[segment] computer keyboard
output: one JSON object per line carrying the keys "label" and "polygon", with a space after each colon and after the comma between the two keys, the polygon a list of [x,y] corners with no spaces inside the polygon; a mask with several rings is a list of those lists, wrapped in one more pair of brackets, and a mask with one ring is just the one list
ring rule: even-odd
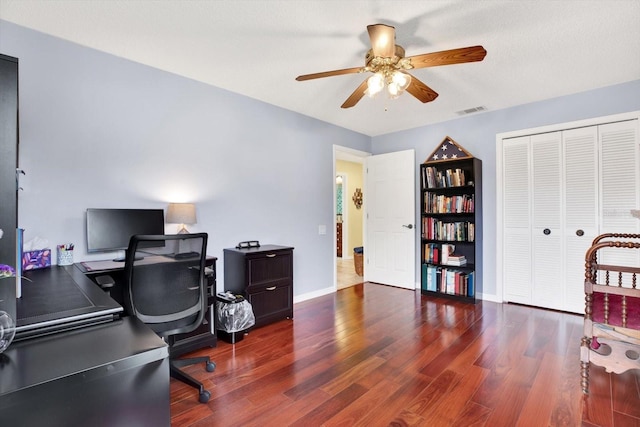
{"label": "computer keyboard", "polygon": [[183,253],[178,253],[174,255],[174,258],[180,260],[180,259],[184,259],[198,257],[200,256],[200,253],[196,252],[181,252]]}

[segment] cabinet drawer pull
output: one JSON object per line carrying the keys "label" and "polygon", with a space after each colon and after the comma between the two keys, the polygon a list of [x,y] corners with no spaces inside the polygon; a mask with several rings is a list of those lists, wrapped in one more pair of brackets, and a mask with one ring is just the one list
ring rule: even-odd
{"label": "cabinet drawer pull", "polygon": [[276,254],[267,254],[266,257],[271,258],[276,257]]}
{"label": "cabinet drawer pull", "polygon": [[276,286],[271,286],[273,287],[269,287],[264,290],[271,291],[272,291],[276,289]]}

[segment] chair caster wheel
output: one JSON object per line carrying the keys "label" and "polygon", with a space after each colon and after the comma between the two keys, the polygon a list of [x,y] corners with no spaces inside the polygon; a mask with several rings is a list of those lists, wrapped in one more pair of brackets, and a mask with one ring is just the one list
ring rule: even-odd
{"label": "chair caster wheel", "polygon": [[199,394],[199,402],[202,403],[206,403],[209,401],[210,397],[210,392],[209,392],[206,390],[205,390]]}
{"label": "chair caster wheel", "polygon": [[212,362],[208,362],[206,365],[206,371],[209,372],[213,372],[215,370],[216,366],[216,364]]}

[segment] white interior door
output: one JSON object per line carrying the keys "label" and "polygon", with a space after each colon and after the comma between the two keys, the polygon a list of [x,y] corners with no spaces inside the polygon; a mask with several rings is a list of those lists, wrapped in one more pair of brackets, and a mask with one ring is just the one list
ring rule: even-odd
{"label": "white interior door", "polygon": [[367,157],[365,164],[365,208],[366,238],[364,248],[364,279],[368,281],[412,289],[416,288],[415,275],[415,159],[414,149]]}

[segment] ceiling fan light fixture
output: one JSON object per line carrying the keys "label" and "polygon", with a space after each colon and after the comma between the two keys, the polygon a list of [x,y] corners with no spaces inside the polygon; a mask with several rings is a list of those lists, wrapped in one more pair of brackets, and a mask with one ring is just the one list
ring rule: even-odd
{"label": "ceiling fan light fixture", "polygon": [[398,98],[406,89],[409,85],[411,81],[411,76],[405,73],[399,71],[395,71],[391,73],[387,82],[387,90],[391,99]]}
{"label": "ceiling fan light fixture", "polygon": [[482,61],[487,53],[485,49],[479,45],[405,57],[405,51],[403,47],[395,44],[395,27],[383,24],[375,24],[367,26],[371,47],[366,53],[364,67],[355,67],[316,73],[297,76],[296,81],[302,81],[340,75],[360,73],[375,73],[360,84],[342,104],[340,108],[350,108],[354,106],[366,95],[373,98],[386,87],[390,98],[396,98],[406,91],[421,102],[425,103],[433,101],[438,97],[438,93],[426,85],[417,78],[408,74],[405,70]]}
{"label": "ceiling fan light fixture", "polygon": [[407,89],[407,88],[411,82],[411,76],[408,74],[399,71],[395,71],[393,74],[392,79],[392,83],[398,86],[399,91],[402,92]]}
{"label": "ceiling fan light fixture", "polygon": [[369,97],[373,97],[383,90],[385,82],[384,74],[380,73],[375,73],[367,79],[367,93]]}
{"label": "ceiling fan light fixture", "polygon": [[392,82],[388,84],[387,89],[390,98],[393,99],[398,98],[401,94],[402,93],[399,87],[396,83]]}

